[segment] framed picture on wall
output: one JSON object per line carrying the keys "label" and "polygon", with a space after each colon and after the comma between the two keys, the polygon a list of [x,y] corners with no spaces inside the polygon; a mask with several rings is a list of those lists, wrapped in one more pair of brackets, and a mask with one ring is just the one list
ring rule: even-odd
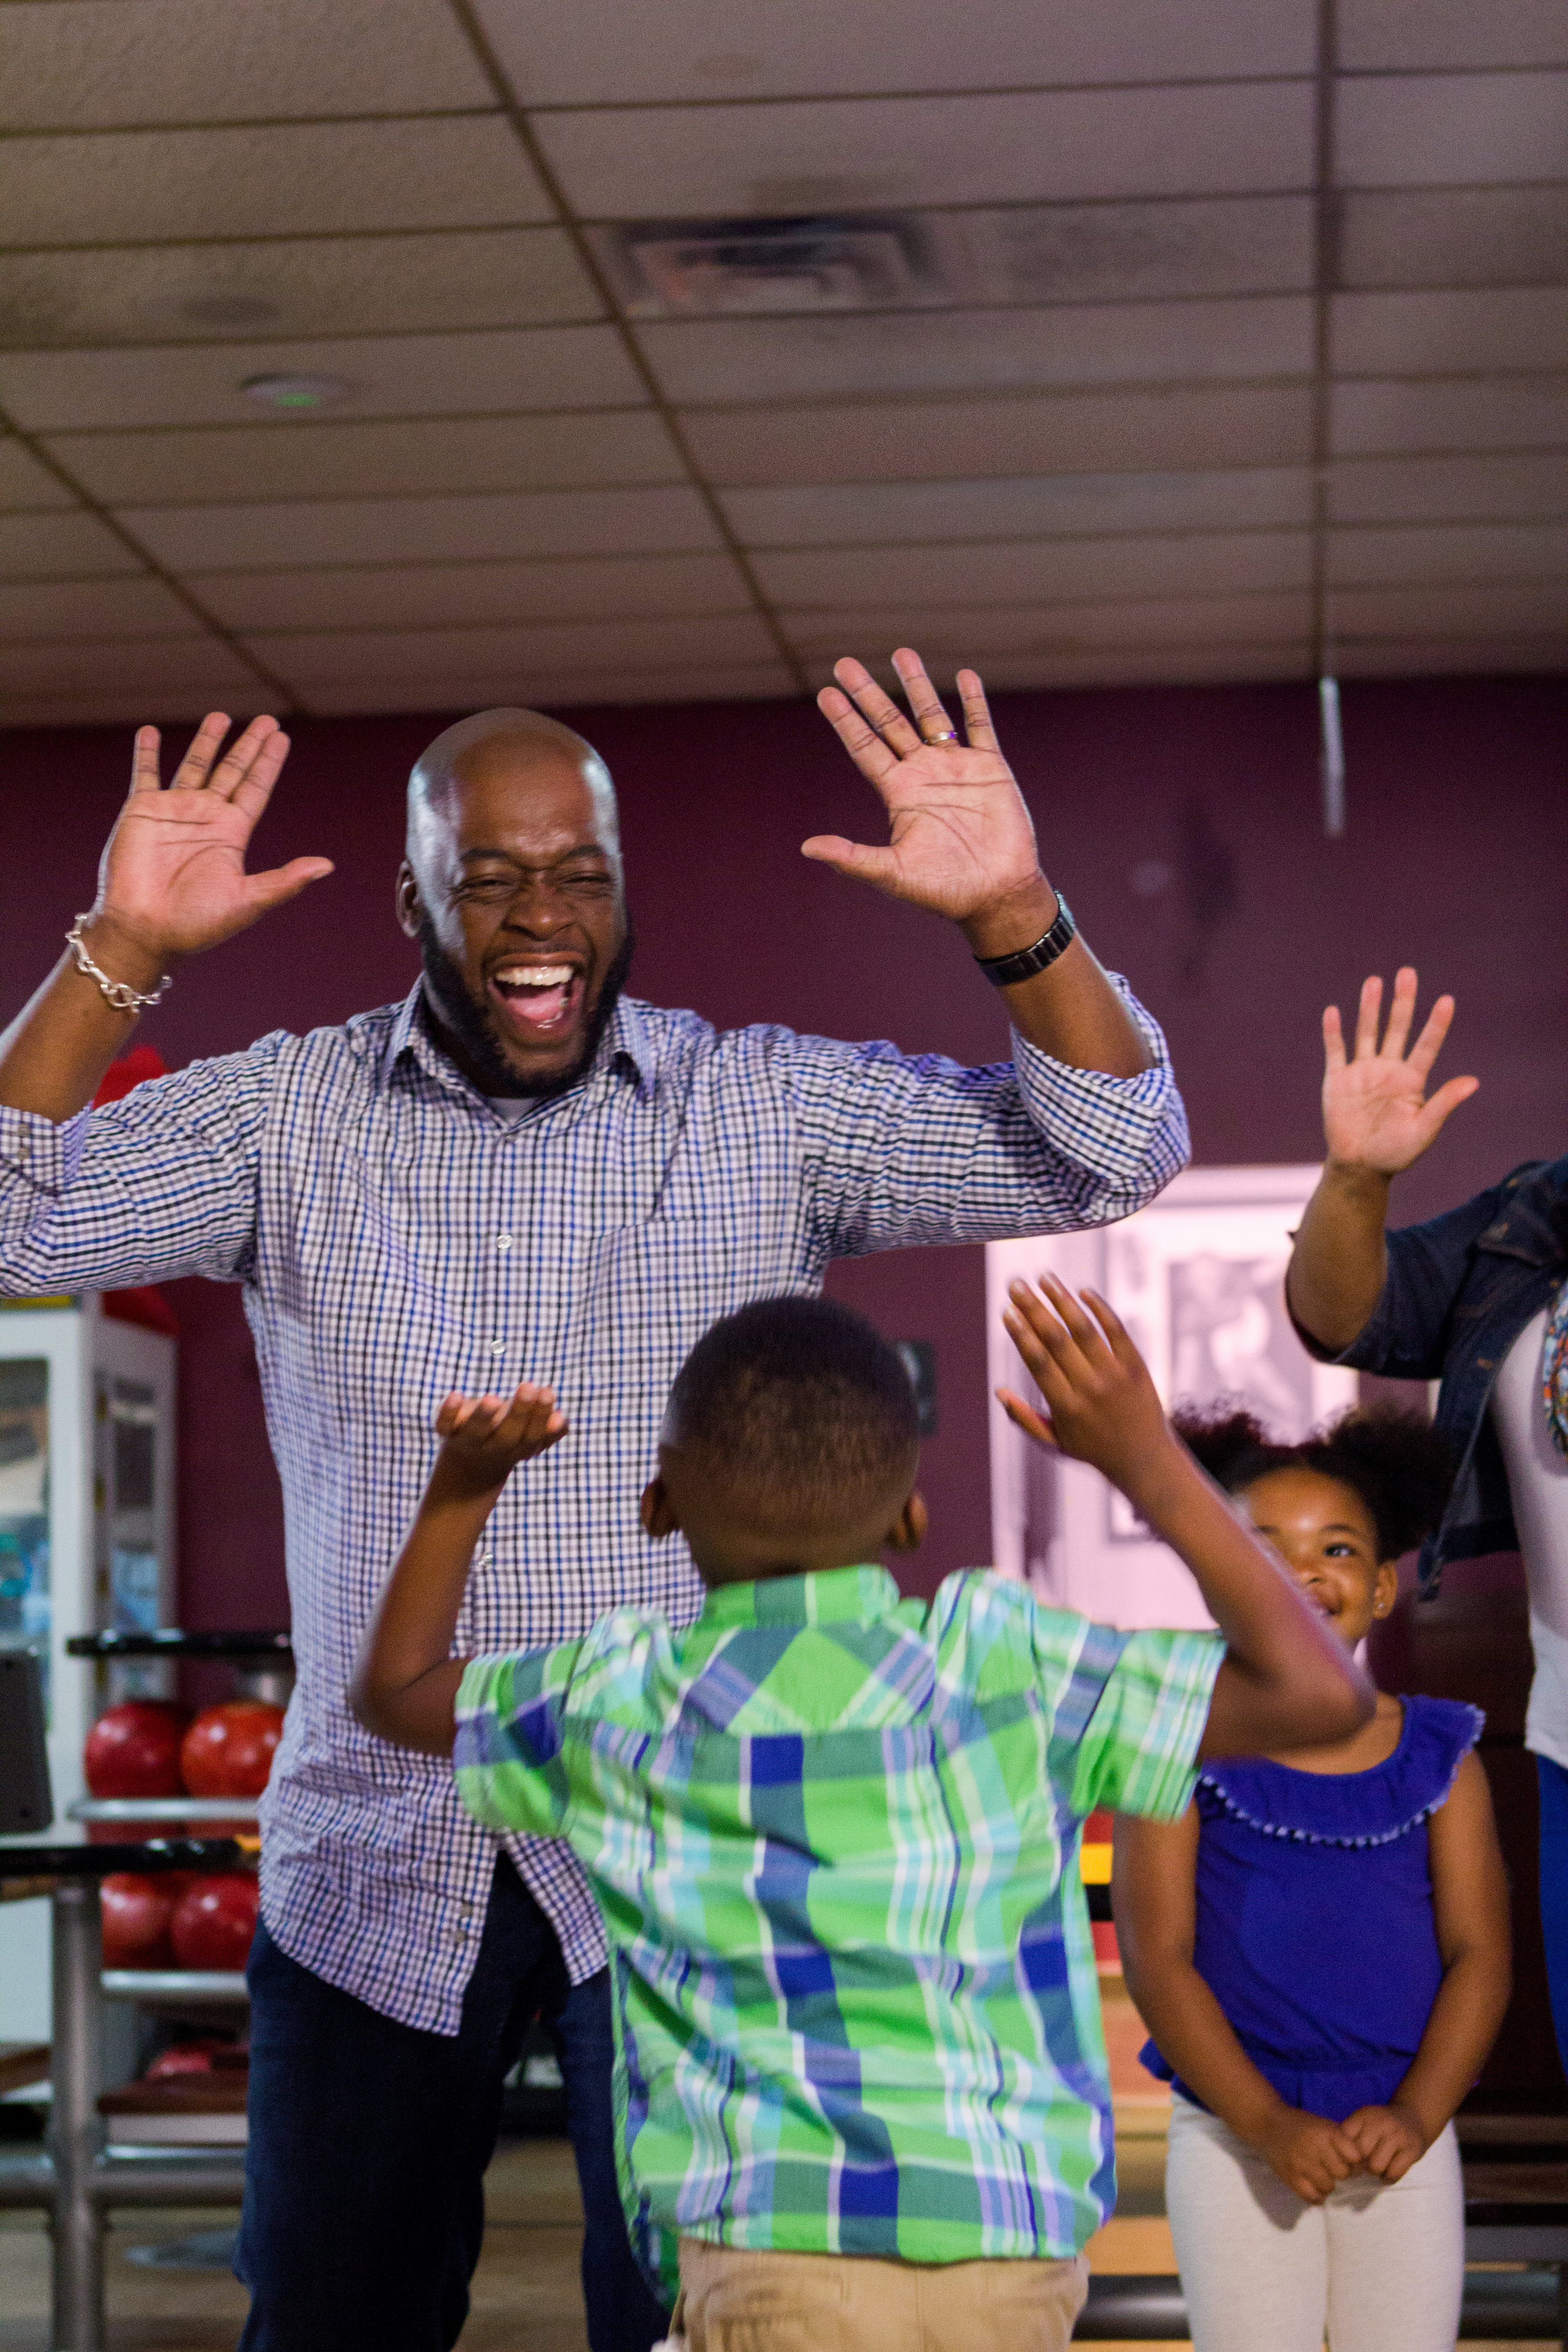
{"label": "framed picture on wall", "polygon": [[[1283,1302],[1283,1279],[1292,1233],[1320,1173],[1311,1165],[1213,1168],[1186,1171],[1146,1211],[1098,1232],[994,1244],[987,1250],[988,1358],[991,1382],[1032,1393],[1031,1382],[999,1321],[1009,1281],[1050,1270],[1076,1289],[1090,1286],[1107,1297],[1143,1353],[1165,1404],[1236,1399],[1284,1440],[1294,1440],[1357,1398],[1356,1374],[1313,1362],[1295,1335]],[[1026,1579],[1046,1599],[1121,1625],[1209,1623],[1194,1583],[1183,1563],[1142,1525],[1123,1496],[1087,1465],[1060,1460],[1022,1437],[992,1399],[991,1426],[994,1558],[1003,1571]]]}

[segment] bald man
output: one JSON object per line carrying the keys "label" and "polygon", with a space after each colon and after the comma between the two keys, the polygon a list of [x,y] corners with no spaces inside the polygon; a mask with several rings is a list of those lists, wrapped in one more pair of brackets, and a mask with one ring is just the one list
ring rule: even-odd
{"label": "bald man", "polygon": [[506,1488],[475,1565],[458,1642],[465,1653],[521,1649],[574,1636],[619,1604],[689,1622],[701,1591],[679,1539],[654,1544],[637,1520],[671,1376],[711,1321],[754,1297],[814,1291],[835,1255],[1097,1224],[1142,1206],[1184,1160],[1185,1122],[1157,1027],[1091,956],[1039,866],[1032,825],[972,672],[959,673],[968,740],[962,742],[916,657],[903,653],[907,716],[851,661],[820,704],[891,818],[885,847],[816,835],[805,854],[958,924],[1012,1022],[1012,1060],[979,1070],[761,1027],[728,1034],[624,995],[630,950],[614,793],[602,760],[571,730],[528,711],[485,712],[438,737],[413,771],[396,911],[424,969],[404,1003],[186,1069],[90,1116],[84,1108],[169,971],[331,872],[319,857],[250,876],[245,852],[288,750],[272,720],[257,719],[219,759],[228,721],[209,717],[166,790],[153,730],[138,735],[132,790],[101,861],[98,895],[51,976],[0,1043],[0,1289],[12,1297],[83,1291],[197,1274],[242,1284],[284,1496],[298,1684],[263,1811],[262,1921],[252,1958],[251,2123],[239,2269],[253,2295],[243,2345],[268,2352],[437,2352],[462,2329],[503,2082],[532,2018],[547,2020],[563,2072],[585,2215],[584,2281],[593,2352],[647,2352],[663,2320],[635,2261],[617,2195],[614,2097],[612,1995],[599,1917],[570,1850],[553,1841],[490,1839],[457,1803],[449,1765],[375,1741],[345,1704],[355,1649],[428,1474],[439,1399],[548,1380],[572,1419],[572,1436]]}

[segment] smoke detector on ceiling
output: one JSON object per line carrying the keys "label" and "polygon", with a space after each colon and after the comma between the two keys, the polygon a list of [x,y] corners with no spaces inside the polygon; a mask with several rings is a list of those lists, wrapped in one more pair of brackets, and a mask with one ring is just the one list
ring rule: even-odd
{"label": "smoke detector on ceiling", "polygon": [[635,316],[681,316],[857,310],[900,306],[930,299],[923,241],[916,221],[900,216],[814,215],[786,217],[629,222],[608,233],[601,248],[616,271],[627,309]]}
{"label": "smoke detector on ceiling", "polygon": [[354,388],[343,378],[327,373],[263,373],[245,379],[239,388],[249,399],[261,405],[287,413],[304,413],[338,404]]}

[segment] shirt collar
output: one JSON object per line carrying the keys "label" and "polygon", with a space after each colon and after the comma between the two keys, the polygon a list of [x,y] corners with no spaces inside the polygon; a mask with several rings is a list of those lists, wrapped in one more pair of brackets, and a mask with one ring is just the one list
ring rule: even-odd
{"label": "shirt collar", "polygon": [[[431,1034],[426,1016],[423,982],[419,979],[398,1007],[387,1041],[383,1067],[384,1078],[390,1078],[403,1055],[408,1055],[426,1074],[450,1088],[472,1095],[474,1091]],[[627,1068],[642,1093],[650,1093],[657,1075],[657,1052],[646,1005],[623,996],[617,1004],[588,1078],[589,1083],[619,1063]]]}
{"label": "shirt collar", "polygon": [[709,1590],[699,1623],[722,1629],[758,1625],[788,1625],[877,1619],[889,1614],[899,1602],[899,1589],[891,1574],[880,1565],[868,1564],[719,1586]]}

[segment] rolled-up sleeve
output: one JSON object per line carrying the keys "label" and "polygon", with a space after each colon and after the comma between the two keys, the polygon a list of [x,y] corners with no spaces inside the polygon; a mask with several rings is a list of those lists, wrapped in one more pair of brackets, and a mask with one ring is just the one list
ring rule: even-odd
{"label": "rolled-up sleeve", "polygon": [[1112,1222],[1147,1205],[1184,1166],[1190,1152],[1185,1116],[1161,1029],[1116,975],[1110,975],[1152,1055],[1152,1066],[1130,1078],[1066,1066],[1015,1034],[1013,1062],[970,1069],[939,1055],[907,1056],[887,1043],[850,1045],[780,1033],[781,1079],[798,1127],[818,1223],[830,1255],[855,1255],[900,1246],[978,1241],[1079,1229]]}
{"label": "rolled-up sleeve", "polygon": [[40,1116],[0,1105],[0,1297],[25,1297],[118,1287],[194,1275],[244,1280],[254,1252],[261,1142],[284,1037],[280,1032],[240,1055],[199,1062],[171,1076],[143,1084],[121,1101],[58,1124]]}

